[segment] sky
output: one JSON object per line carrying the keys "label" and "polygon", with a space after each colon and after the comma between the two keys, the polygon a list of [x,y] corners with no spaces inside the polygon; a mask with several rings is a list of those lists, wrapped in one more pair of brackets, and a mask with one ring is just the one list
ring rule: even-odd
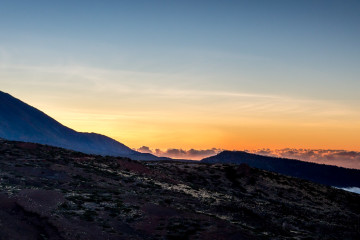
{"label": "sky", "polygon": [[259,149],[318,149],[360,151],[360,1],[291,1],[239,1],[136,1],[107,0],[103,1],[50,1],[0,0],[0,89],[40,109],[65,125],[79,131],[103,133],[135,149],[146,147],[153,151],[166,152],[170,149],[203,151],[217,149],[260,151]]}

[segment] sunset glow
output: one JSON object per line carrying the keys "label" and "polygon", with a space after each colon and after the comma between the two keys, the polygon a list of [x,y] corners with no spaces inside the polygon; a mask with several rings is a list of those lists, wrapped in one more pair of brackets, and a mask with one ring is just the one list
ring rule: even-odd
{"label": "sunset glow", "polygon": [[[360,151],[360,60],[359,3],[355,1],[339,2],[325,1],[321,3],[285,1],[279,7],[264,1],[257,5],[251,1],[239,3],[235,1],[221,4],[215,1],[208,1],[196,4],[189,1],[167,4],[156,1],[155,5],[145,2],[134,4],[111,1],[111,6],[90,2],[84,8],[81,4],[65,1],[56,12],[46,1],[23,4],[30,6],[19,9],[8,0],[0,9],[0,86],[2,91],[7,92],[43,111],[65,125],[79,131],[100,133],[113,138],[136,150],[143,146],[164,151],[168,149],[202,150],[211,149],[246,150],[295,148],[314,149],[337,149],[351,151]],[[51,21],[44,21],[50,16]]]}

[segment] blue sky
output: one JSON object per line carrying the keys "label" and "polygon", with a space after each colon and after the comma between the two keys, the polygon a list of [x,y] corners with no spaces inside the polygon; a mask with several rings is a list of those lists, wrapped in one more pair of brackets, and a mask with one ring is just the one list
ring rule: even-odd
{"label": "blue sky", "polygon": [[[316,124],[329,123],[329,131],[339,132],[341,124],[348,125],[350,129],[359,119],[360,107],[360,1],[354,1],[40,1],[0,1],[0,82],[2,89],[40,107],[60,120],[80,130],[89,131],[94,128],[94,124],[74,123],[76,116],[68,113],[87,109],[80,119],[87,119],[86,114],[109,115],[120,112],[127,116],[133,114],[151,114],[142,117],[162,115],[165,120],[170,112],[177,108],[187,124],[191,118],[200,119],[202,114],[215,123],[221,120],[215,118],[211,120],[214,111],[232,120],[224,121],[220,127],[215,124],[221,133],[225,128],[248,129],[250,126],[236,126],[233,122],[250,122],[254,119],[293,123],[292,127],[297,129],[299,123],[291,119],[300,118],[308,125]],[[121,141],[123,135],[119,132],[113,136]],[[106,125],[95,129],[99,131],[110,128]],[[234,111],[245,111],[242,116],[234,114]],[[141,123],[156,128],[146,121],[140,121],[137,126]],[[126,136],[140,134],[131,130]],[[143,126],[142,131],[153,132]],[[96,110],[91,110],[85,100]],[[243,98],[234,100],[234,95]],[[223,139],[216,134],[213,138]],[[128,130],[132,127],[125,124]],[[265,125],[259,125],[255,130]]]}
{"label": "blue sky", "polygon": [[[339,94],[343,98],[357,98],[360,55],[360,3],[356,1],[168,1],[56,1],[18,1],[1,1],[0,16],[1,38],[0,43],[4,55],[2,60],[17,64],[60,65],[77,64],[105,68],[152,72],[186,73],[219,77],[215,80],[206,83],[215,87],[226,85],[251,91],[272,91],[276,93],[286,92],[332,98],[334,94]],[[246,76],[248,80],[240,80],[238,76]],[[220,78],[226,84],[219,84]],[[328,91],[322,90],[326,84]]]}

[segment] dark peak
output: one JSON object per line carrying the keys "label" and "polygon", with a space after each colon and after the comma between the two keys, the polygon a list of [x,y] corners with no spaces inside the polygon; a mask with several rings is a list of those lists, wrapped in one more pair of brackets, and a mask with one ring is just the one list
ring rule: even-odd
{"label": "dark peak", "polygon": [[212,161],[215,159],[227,159],[227,160],[235,158],[237,159],[244,158],[262,158],[266,156],[264,156],[259,155],[250,153],[243,151],[232,151],[226,150],[221,152],[216,155],[205,158],[200,161],[206,162],[208,161]]}
{"label": "dark peak", "polygon": [[128,157],[141,160],[155,160],[160,159],[153,155],[145,155],[133,150],[121,143],[104,135],[93,133],[84,133],[76,131],[63,125],[43,112],[19,100],[7,93],[0,91],[0,138],[11,140],[37,143],[55,146],[91,154],[95,154]]}
{"label": "dark peak", "polygon": [[2,100],[6,100],[4,99],[8,100],[15,101],[23,103],[22,101],[8,93],[4,92],[0,90],[0,99]]}
{"label": "dark peak", "polygon": [[0,90],[0,95],[5,95],[12,96],[10,94]]}
{"label": "dark peak", "polygon": [[229,155],[233,154],[244,155],[257,155],[255,154],[250,153],[243,151],[235,151],[225,150],[221,152],[217,155]]}

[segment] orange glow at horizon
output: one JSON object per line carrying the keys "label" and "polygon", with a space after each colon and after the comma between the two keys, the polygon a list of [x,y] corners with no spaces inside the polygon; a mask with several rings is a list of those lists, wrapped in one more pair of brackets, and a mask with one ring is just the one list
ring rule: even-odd
{"label": "orange glow at horizon", "polygon": [[106,135],[134,149],[143,146],[163,150],[171,148],[184,149],[201,149],[254,150],[265,148],[273,149],[294,148],[319,149],[336,149],[360,151],[360,111],[355,108],[317,100],[301,100],[272,96],[238,94],[219,92],[170,92],[163,96],[150,94],[139,100],[130,93],[121,95],[121,101],[117,95],[66,95],[52,96],[40,95],[36,98],[26,93],[15,96],[41,110],[61,123],[77,131],[86,132],[94,132]]}
{"label": "orange glow at horizon", "polygon": [[[339,149],[360,151],[359,144],[360,126],[353,122],[348,122],[348,125],[329,123],[315,123],[309,124],[296,122],[258,121],[254,119],[246,121],[232,122],[228,119],[216,119],[211,122],[205,115],[203,119],[192,119],[194,122],[188,121],[180,116],[171,118],[167,117],[151,119],[144,119],[140,117],[129,116],[99,115],[94,114],[84,115],[76,113],[70,114],[69,113],[56,117],[61,123],[78,131],[100,133],[109,136],[126,145],[132,148],[137,148],[143,146],[148,146],[154,149],[158,148],[163,150],[171,148],[194,149],[204,149],[217,148],[231,150],[254,150],[262,148],[276,149],[289,148],[324,149]],[[51,116],[58,115],[58,112],[54,112]]]}

